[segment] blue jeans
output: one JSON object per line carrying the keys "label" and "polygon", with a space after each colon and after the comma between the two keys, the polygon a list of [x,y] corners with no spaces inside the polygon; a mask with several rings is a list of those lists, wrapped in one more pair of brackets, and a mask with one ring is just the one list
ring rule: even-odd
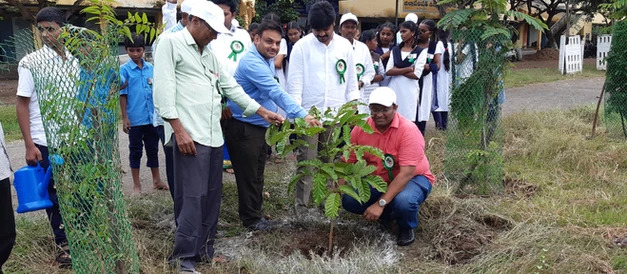
{"label": "blue jeans", "polygon": [[[431,184],[425,176],[421,175],[417,175],[410,180],[402,191],[391,201],[389,201],[382,214],[379,219],[396,219],[398,227],[402,229],[415,228],[418,226],[418,215],[420,204],[423,203],[428,196],[432,188]],[[348,195],[342,195],[342,205],[344,209],[352,213],[359,214],[363,214],[367,208],[378,201],[383,193],[382,193],[371,187],[371,196],[368,202],[361,204],[356,200]]]}

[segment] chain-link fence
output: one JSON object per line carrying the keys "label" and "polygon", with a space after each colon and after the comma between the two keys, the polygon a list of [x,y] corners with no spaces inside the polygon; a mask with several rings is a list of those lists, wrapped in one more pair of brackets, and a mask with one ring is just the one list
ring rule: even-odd
{"label": "chain-link fence", "polygon": [[483,31],[474,29],[461,29],[452,32],[453,54],[451,58],[453,78],[450,111],[450,120],[447,132],[447,140],[445,162],[445,173],[448,180],[458,183],[460,191],[482,194],[498,192],[502,189],[502,148],[501,105],[505,99],[503,81],[507,50],[492,38],[487,37]]}
{"label": "chain-link fence", "polygon": [[627,22],[623,21],[615,25],[610,51],[606,61],[607,66],[605,88],[605,99],[604,112],[606,131],[609,136],[617,138],[627,139]]}
{"label": "chain-link fence", "polygon": [[77,27],[65,26],[57,41],[54,29],[43,28],[18,32],[3,48],[5,53],[13,52],[7,59],[17,61],[21,58],[20,67],[30,71],[40,108],[62,216],[70,247],[73,270],[77,273],[139,273],[139,264],[132,237],[131,226],[127,215],[121,187],[122,179],[117,129],[119,117],[119,89],[118,32],[109,29],[109,35]]}

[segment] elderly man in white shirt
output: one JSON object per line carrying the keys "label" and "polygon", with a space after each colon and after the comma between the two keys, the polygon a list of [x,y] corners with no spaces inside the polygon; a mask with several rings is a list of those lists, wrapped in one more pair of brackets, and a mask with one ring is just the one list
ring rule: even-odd
{"label": "elderly man in white shirt", "polygon": [[376,73],[374,67],[371,54],[367,45],[359,41],[354,38],[357,31],[357,27],[359,23],[357,17],[350,12],[343,15],[340,20],[339,30],[341,35],[352,43],[354,52],[354,57],[357,75],[359,83],[360,93],[360,101],[366,104],[368,99],[364,94],[364,85],[370,85]]}
{"label": "elderly man in white shirt", "polygon": [[[332,6],[326,1],[321,1],[314,4],[309,11],[308,20],[313,32],[301,39],[294,45],[290,59],[290,69],[288,73],[288,92],[304,109],[309,111],[313,106],[324,112],[327,108],[337,109],[348,101],[359,100],[359,91],[352,44],[346,39],[334,33],[335,12]],[[312,187],[312,178],[308,175],[296,183],[296,213],[299,217],[304,213],[308,204]],[[310,160],[316,158],[318,149],[313,145],[308,148],[302,148],[298,156],[298,161]],[[313,138],[305,138],[311,144],[316,144],[319,138],[325,139],[332,130],[328,129]]]}

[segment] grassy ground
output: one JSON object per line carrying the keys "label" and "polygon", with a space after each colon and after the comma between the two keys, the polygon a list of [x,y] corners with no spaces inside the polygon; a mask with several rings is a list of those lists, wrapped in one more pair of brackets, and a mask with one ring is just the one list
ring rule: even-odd
{"label": "grassy ground", "polygon": [[5,141],[9,142],[12,141],[21,139],[21,134],[17,120],[16,115],[16,110],[14,105],[4,105],[0,103],[0,121],[2,125],[5,135]]}
{"label": "grassy ground", "polygon": [[542,68],[520,69],[512,69],[506,74],[504,83],[506,88],[518,87],[536,83],[554,82],[560,80],[567,80],[594,77],[601,77],[605,76],[605,71],[596,70],[596,65],[584,64],[582,73],[567,75],[563,75],[555,68]]}
{"label": "grassy ground", "polygon": [[[237,215],[237,197],[234,181],[225,181],[216,250],[230,258],[230,263],[218,265],[200,265],[199,270],[204,273],[374,273],[442,272],[455,273],[480,272],[505,273],[627,273],[627,249],[619,247],[627,243],[627,143],[623,140],[609,139],[602,128],[597,129],[599,136],[588,139],[593,113],[593,108],[578,108],[574,110],[515,114],[504,119],[504,172],[505,194],[490,197],[460,196],[453,193],[454,182],[448,181],[443,174],[444,134],[432,131],[427,134],[427,153],[438,180],[431,195],[422,206],[417,241],[409,247],[400,248],[394,245],[394,235],[345,212],[340,215],[336,229],[336,243],[341,246],[331,257],[321,256],[314,248],[326,245],[327,222],[315,218],[304,223],[294,221],[289,214],[290,196],[286,191],[287,181],[293,173],[294,162],[267,165],[264,210],[270,217],[286,224],[282,230],[270,233],[248,233],[241,228]],[[168,195],[162,194],[128,200],[129,213],[134,229],[134,238],[144,273],[170,273],[166,260],[173,243],[172,203]],[[52,237],[42,214],[18,216],[17,246],[4,269],[10,273],[66,273],[53,265]],[[312,253],[302,252],[301,247],[312,247]]]}

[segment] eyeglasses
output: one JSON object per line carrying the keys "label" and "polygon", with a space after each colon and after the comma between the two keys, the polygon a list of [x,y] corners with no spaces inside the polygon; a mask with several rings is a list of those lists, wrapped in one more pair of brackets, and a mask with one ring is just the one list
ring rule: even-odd
{"label": "eyeglasses", "polygon": [[376,114],[377,113],[385,113],[389,112],[392,108],[393,107],[371,107],[369,108],[372,115]]}

